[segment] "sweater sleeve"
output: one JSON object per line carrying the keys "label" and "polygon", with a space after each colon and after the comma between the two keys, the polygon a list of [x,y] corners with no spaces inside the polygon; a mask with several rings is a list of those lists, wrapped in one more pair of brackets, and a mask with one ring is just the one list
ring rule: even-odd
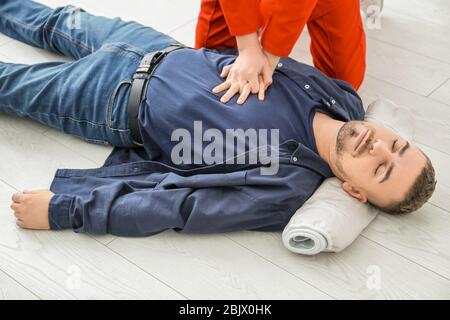
{"label": "sweater sleeve", "polygon": [[271,14],[264,28],[261,41],[264,49],[275,55],[282,57],[287,57],[291,52],[311,14],[318,0],[307,0],[303,1],[293,0],[279,0],[274,3]]}
{"label": "sweater sleeve", "polygon": [[262,20],[260,10],[260,0],[219,0],[221,8],[225,18],[230,34],[234,36],[238,36],[252,33],[257,32],[262,25]]}

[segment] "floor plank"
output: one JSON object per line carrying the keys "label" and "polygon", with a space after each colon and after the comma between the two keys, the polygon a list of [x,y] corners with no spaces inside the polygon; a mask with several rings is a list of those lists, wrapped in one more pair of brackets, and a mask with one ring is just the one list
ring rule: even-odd
{"label": "floor plank", "polygon": [[[229,235],[228,237],[289,272],[303,279],[337,299],[450,299],[450,281],[439,276],[363,237],[360,237],[341,253],[322,253],[315,256],[303,256],[287,251],[282,244],[281,233],[245,231]],[[377,275],[381,276],[376,279]]]}
{"label": "floor plank", "polygon": [[195,35],[196,19],[193,19],[185,24],[170,32],[169,35],[171,36],[178,41],[188,46],[193,47],[195,46]]}
{"label": "floor plank", "polygon": [[448,245],[450,242],[450,213],[430,204],[425,204],[422,208],[415,212],[404,216],[394,216],[386,214],[379,215],[375,221],[368,226],[363,233],[365,237],[386,247],[400,255],[445,277],[450,281],[450,248]]}
{"label": "floor plank", "polygon": [[1,47],[0,46],[2,55],[7,57],[7,62],[11,63],[28,64],[33,64],[46,62],[51,61],[73,61],[70,58],[44,50],[39,48],[33,47],[24,43],[20,42],[16,40],[12,40]]}
{"label": "floor plank", "polygon": [[177,287],[180,292],[190,299],[326,299],[330,297],[310,285],[268,262],[230,240],[222,235],[206,235],[178,234],[170,230],[145,239],[132,239],[118,238],[108,245],[112,249],[171,286]]}
{"label": "floor plank", "polygon": [[9,185],[3,181],[0,180],[0,202],[9,202],[11,201],[11,197],[14,192],[16,192],[16,190]]}
{"label": "floor plank", "polygon": [[88,236],[76,234],[70,230],[58,232],[52,231],[31,231],[18,228],[14,222],[14,218],[7,203],[0,203],[0,269],[19,282],[42,299],[185,299],[180,294],[138,268]]}
{"label": "floor plank", "polygon": [[448,166],[450,162],[450,155],[441,152],[427,146],[421,144],[417,144],[427,155],[430,159],[436,172],[437,185],[434,193],[430,200],[430,202],[444,210],[450,214],[450,171],[448,170]]}
{"label": "floor plank", "polygon": [[423,20],[429,22],[437,24],[443,28],[449,29],[450,23],[449,17],[450,15],[450,6],[448,0],[429,0],[425,1],[421,0],[397,0],[393,1],[384,1],[384,7],[383,12],[387,12],[391,11],[408,16],[412,18],[418,18]]}
{"label": "floor plank", "polygon": [[[9,205],[11,201],[11,197],[14,192],[20,191],[24,189],[31,189],[31,187],[24,187],[17,190],[11,186],[0,180],[0,202],[8,202]],[[89,235],[94,239],[103,244],[107,244],[114,240],[116,237],[112,235],[109,234],[105,235]],[[48,177],[45,179],[49,182],[52,176],[53,178],[53,173],[47,171]],[[91,149],[88,147],[83,151],[80,147],[79,153],[85,153]],[[50,185],[49,184],[45,185],[42,184],[42,188],[48,189]],[[0,170],[0,175],[1,177],[2,170]],[[21,185],[29,184],[26,182]],[[100,164],[97,165],[100,166]],[[75,139],[77,138],[72,138]]]}
{"label": "floor plank", "polygon": [[450,28],[446,28],[441,26],[421,19],[420,16],[410,17],[403,15],[393,11],[385,10],[381,17],[379,29],[372,29],[366,28],[366,34],[369,42],[373,39],[394,45],[418,54],[444,62],[449,64],[450,50]]}
{"label": "floor plank", "polygon": [[0,34],[0,46],[1,46],[9,42],[10,41],[12,40],[10,38],[6,36],[1,33]]}
{"label": "floor plank", "polygon": [[0,300],[36,300],[39,298],[28,290],[8,276],[8,275],[0,270]]}
{"label": "floor plank", "polygon": [[88,143],[78,138],[71,135],[65,133],[60,130],[52,128],[49,128],[49,130],[45,131],[43,135],[55,141],[71,150],[75,153],[82,156],[87,159],[92,161],[99,167],[103,165],[106,159],[114,148],[110,145],[103,145],[91,143]]}
{"label": "floor plank", "polygon": [[307,29],[305,27],[299,39],[296,43],[292,51],[291,52],[290,57],[296,60],[301,62],[312,66],[314,65],[310,51],[310,47],[311,39]]}
{"label": "floor plank", "polygon": [[180,6],[180,2],[173,1],[159,1],[137,0],[133,0],[133,6],[130,7],[124,6],[122,2],[106,0],[97,0],[92,6],[97,7],[87,11],[96,14],[100,14],[109,17],[115,17],[119,16],[124,20],[133,20],[164,33],[168,33],[173,30],[196,17],[191,10],[184,10]]}
{"label": "floor plank", "polygon": [[445,81],[449,77],[450,71],[450,64],[435,60],[389,44],[371,38],[367,43],[367,74],[376,78],[417,93],[426,96]]}
{"label": "floor plank", "polygon": [[57,169],[66,167],[71,168],[92,168],[97,167],[95,163],[72,152],[64,146],[45,136],[33,130],[30,130],[30,121],[10,121],[16,117],[7,115],[0,114],[0,154],[2,154],[2,160],[0,163],[0,178],[9,183],[10,185],[19,190],[28,189],[48,189],[53,179],[55,173]]}
{"label": "floor plank", "polygon": [[19,127],[19,128],[23,130],[26,128],[26,129],[32,132],[41,133],[41,134],[48,130],[49,128],[48,126],[36,121],[32,120],[28,118],[20,117],[15,114],[3,112],[1,113],[0,114],[0,118],[3,124],[4,123],[16,123],[12,125]]}
{"label": "floor plank", "polygon": [[[167,0],[172,6],[172,7],[176,8],[176,16],[180,15],[184,16],[183,21],[187,21],[190,19],[186,19],[184,18],[189,18],[196,21],[199,14],[201,1],[195,0]],[[196,33],[190,33],[193,35]]]}
{"label": "floor plank", "polygon": [[[386,17],[382,17],[383,24],[381,29],[367,30],[367,71],[366,78],[371,77],[425,96],[432,92],[448,79],[450,72],[450,30],[432,24],[428,24],[391,13]],[[311,40],[306,27],[291,53],[291,57],[301,62],[313,65],[309,48]],[[417,41],[421,34],[429,34],[424,41]],[[404,32],[404,29],[413,28],[414,31]]]}
{"label": "floor plank", "polygon": [[445,83],[435,90],[429,97],[440,102],[450,106],[450,79],[448,79]]}

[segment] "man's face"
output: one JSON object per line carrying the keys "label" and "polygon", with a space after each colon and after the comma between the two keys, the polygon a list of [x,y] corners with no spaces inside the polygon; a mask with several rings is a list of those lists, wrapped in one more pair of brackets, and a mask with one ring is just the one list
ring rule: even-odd
{"label": "man's face", "polygon": [[335,164],[344,181],[343,188],[351,195],[363,202],[368,201],[382,207],[388,206],[392,203],[401,201],[410,189],[426,163],[426,159],[419,149],[393,131],[377,124],[363,121],[352,121],[346,123],[340,130],[337,137]]}

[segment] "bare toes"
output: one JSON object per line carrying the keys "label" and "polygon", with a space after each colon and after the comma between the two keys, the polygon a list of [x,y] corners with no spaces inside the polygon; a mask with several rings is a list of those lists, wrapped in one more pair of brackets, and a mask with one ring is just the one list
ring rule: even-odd
{"label": "bare toes", "polygon": [[15,212],[19,212],[21,207],[21,205],[20,204],[16,202],[12,202],[12,205],[11,203],[10,208]]}
{"label": "bare toes", "polygon": [[19,203],[23,201],[23,194],[21,193],[14,193],[11,198],[13,202],[15,202]]}

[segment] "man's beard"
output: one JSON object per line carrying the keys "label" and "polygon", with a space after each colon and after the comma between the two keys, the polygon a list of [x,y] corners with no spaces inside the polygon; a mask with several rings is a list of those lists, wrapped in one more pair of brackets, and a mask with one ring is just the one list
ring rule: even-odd
{"label": "man's beard", "polygon": [[[343,156],[346,151],[351,155],[353,150],[348,150],[350,146],[345,146],[350,144],[351,138],[356,138],[360,133],[363,130],[370,127],[366,122],[360,121],[349,121],[342,126],[338,132],[336,139],[336,155],[335,164],[339,172],[344,179],[346,175],[343,165]],[[366,145],[359,149],[359,154],[360,154],[367,149],[368,145]],[[366,144],[370,143],[372,139],[367,139]]]}
{"label": "man's beard", "polygon": [[357,125],[363,123],[360,121],[349,121],[344,124],[340,129],[337,135],[336,142],[336,153],[339,158],[342,156],[345,148],[345,143],[347,140],[348,142],[351,137],[356,137],[358,134]]}

